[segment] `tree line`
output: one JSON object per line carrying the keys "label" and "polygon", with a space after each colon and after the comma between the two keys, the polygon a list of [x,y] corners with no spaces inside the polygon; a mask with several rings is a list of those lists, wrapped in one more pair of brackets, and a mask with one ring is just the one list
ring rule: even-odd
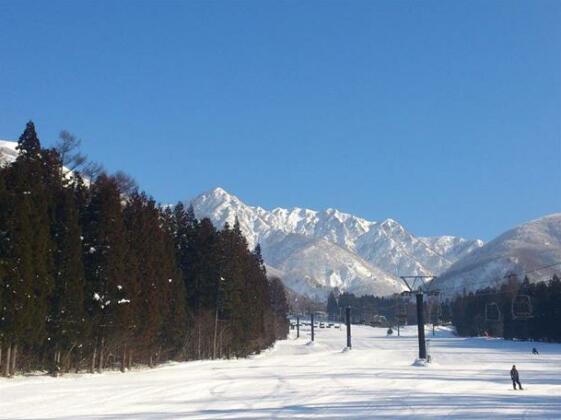
{"label": "tree line", "polygon": [[488,288],[458,297],[448,303],[450,318],[461,336],[478,336],[485,335],[510,339],[525,339],[561,342],[561,281],[557,275],[553,275],[549,281],[532,283],[526,277],[521,283],[514,276],[499,288]]}
{"label": "tree line", "polygon": [[[416,314],[413,303],[403,300],[401,296],[396,294],[390,296],[382,297],[371,295],[367,295],[357,296],[349,292],[339,293],[336,289],[329,294],[326,309],[330,320],[345,321],[345,307],[351,307],[351,323],[373,324],[386,326],[397,325],[398,320],[402,326],[403,325],[416,322]],[[399,316],[405,313],[405,317]]]}
{"label": "tree line", "polygon": [[[507,282],[498,288],[487,288],[445,300],[434,296],[425,296],[424,309],[425,321],[429,324],[451,323],[456,329],[457,334],[461,336],[487,336],[527,340],[561,342],[561,280],[555,273],[549,281],[531,283],[528,278],[520,281],[514,276],[510,276]],[[376,317],[385,316],[388,326],[417,324],[415,297],[396,295],[381,297],[366,295],[358,297],[351,293],[340,293],[334,291],[329,294],[326,309],[331,320],[343,320],[345,307],[351,306],[352,323],[362,323],[373,324],[380,321]]]}
{"label": "tree line", "polygon": [[15,162],[0,167],[0,372],[7,377],[18,371],[45,370],[57,374],[72,370],[94,372],[109,368],[129,369],[136,364],[152,365],[166,361],[242,357],[269,347],[275,340],[285,338],[288,331],[286,294],[279,278],[268,279],[259,246],[251,252],[237,222],[218,231],[207,218],[198,221],[191,207],[158,205],[155,200],[139,190],[133,180],[122,173],[110,176],[97,164],[87,164],[84,155],[74,152],[76,143],[66,132],[58,148],[42,149],[33,124],[29,122],[18,142],[19,154]]}

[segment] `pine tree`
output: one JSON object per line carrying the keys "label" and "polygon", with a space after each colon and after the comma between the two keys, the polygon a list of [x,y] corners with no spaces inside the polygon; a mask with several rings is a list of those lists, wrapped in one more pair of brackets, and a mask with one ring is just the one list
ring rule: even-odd
{"label": "pine tree", "polygon": [[91,198],[87,210],[87,216],[83,217],[86,222],[83,229],[85,239],[83,243],[85,253],[84,258],[86,277],[86,294],[85,303],[91,320],[92,328],[91,344],[93,348],[93,359],[92,364],[102,370],[105,364],[105,350],[122,344],[123,336],[130,333],[130,314],[127,307],[119,304],[124,298],[123,284],[127,278],[126,258],[127,254],[127,244],[123,220],[120,191],[114,180],[106,175],[100,175],[92,187]]}
{"label": "pine tree", "polygon": [[163,325],[162,341],[170,351],[171,357],[178,357],[184,360],[187,356],[186,351],[186,341],[188,324],[187,320],[186,303],[186,291],[182,273],[177,263],[175,248],[175,239],[176,227],[173,212],[168,208],[160,209],[164,239],[165,258],[172,274],[168,281],[168,291],[165,304],[168,306],[167,316],[164,320]]}
{"label": "pine tree", "polygon": [[19,141],[19,156],[14,163],[0,168],[0,346],[5,374],[12,375],[15,368],[66,370],[73,364],[78,371],[86,360],[92,371],[119,361],[123,371],[135,361],[152,364],[171,359],[242,356],[259,351],[287,334],[287,304],[284,289],[279,279],[268,281],[260,245],[251,253],[238,221],[218,232],[209,219],[197,220],[192,205],[187,209],[180,203],[174,209],[158,207],[153,199],[137,191],[134,181],[121,173],[111,177],[96,170],[95,182],[85,184],[78,173],[65,174],[59,151],[42,149],[33,124],[29,122]]}
{"label": "pine tree", "polygon": [[288,333],[289,326],[288,317],[288,303],[284,286],[280,278],[276,277],[272,277],[270,281],[270,296],[271,308],[274,319],[273,331],[274,333],[272,340],[285,339]]}
{"label": "pine tree", "polygon": [[19,159],[28,160],[35,160],[39,159],[41,148],[40,142],[37,135],[33,121],[29,121],[26,125],[26,127],[23,133],[20,137],[18,141],[18,145],[16,148],[19,152]]}
{"label": "pine tree", "polygon": [[339,307],[334,293],[335,292],[331,291],[328,297],[327,304],[327,312],[329,316],[330,320],[337,320],[339,315]]}
{"label": "pine tree", "polygon": [[25,347],[37,350],[43,343],[46,338],[46,321],[48,313],[48,300],[53,286],[52,273],[52,247],[50,227],[52,204],[50,192],[45,182],[51,169],[48,162],[43,159],[39,142],[33,124],[29,122],[18,143],[19,157],[5,171],[5,184],[8,190],[6,238],[9,244],[6,257],[8,261],[8,277],[4,283],[9,290],[10,297],[6,311],[6,323],[8,340],[12,355],[12,371],[17,365],[16,358],[19,350]]}
{"label": "pine tree", "polygon": [[54,362],[56,373],[60,368],[69,369],[72,351],[83,343],[85,332],[84,292],[85,284],[85,276],[82,258],[81,245],[81,232],[74,190],[69,187],[62,190],[59,195],[59,202],[57,207],[55,231],[56,246],[55,265],[55,283],[54,292],[50,304],[50,322],[51,326],[49,334],[55,350]]}

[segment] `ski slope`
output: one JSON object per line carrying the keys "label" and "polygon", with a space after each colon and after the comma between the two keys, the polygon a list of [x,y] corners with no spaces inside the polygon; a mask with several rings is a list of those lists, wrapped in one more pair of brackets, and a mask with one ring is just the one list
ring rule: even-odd
{"label": "ski slope", "polygon": [[[302,330],[303,337],[296,339],[293,331],[289,340],[278,343],[273,349],[249,359],[179,363],[173,363],[153,369],[140,369],[124,374],[118,373],[69,375],[59,378],[33,376],[0,379],[0,418],[5,419],[108,419],[112,418],[143,419],[192,418],[196,419],[345,418],[416,418],[473,418],[484,419],[561,418],[561,344],[535,344],[542,354],[531,356],[532,343],[479,338],[456,338],[443,329],[433,338],[426,328],[434,363],[426,367],[412,366],[416,356],[416,336],[414,327],[406,328],[401,337],[385,337],[386,330],[362,326],[353,326],[353,350],[342,351],[346,338],[343,329],[317,329],[316,342],[309,345],[309,329]],[[518,368],[525,391],[513,391],[509,378],[509,369],[514,362]]]}

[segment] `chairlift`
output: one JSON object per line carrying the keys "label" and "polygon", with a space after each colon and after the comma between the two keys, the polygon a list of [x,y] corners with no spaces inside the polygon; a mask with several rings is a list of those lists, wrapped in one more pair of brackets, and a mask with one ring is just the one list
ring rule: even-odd
{"label": "chairlift", "polygon": [[437,303],[436,308],[436,312],[435,314],[436,318],[434,323],[440,324],[440,320],[442,319],[442,304],[439,299],[439,301]]}
{"label": "chairlift", "polygon": [[487,303],[485,306],[485,320],[491,322],[496,322],[501,320],[501,313],[499,307],[495,302],[490,302],[492,303]]}
{"label": "chairlift", "polygon": [[512,319],[529,319],[533,317],[533,310],[530,296],[523,294],[518,294],[512,301],[511,309],[512,311]]}
{"label": "chairlift", "polygon": [[410,291],[405,291],[400,294],[397,305],[397,311],[398,317],[402,320],[403,320],[407,319],[408,311],[408,305],[411,300],[411,298],[413,295]]}
{"label": "chairlift", "polygon": [[398,310],[398,314],[400,318],[407,318],[407,307],[405,304],[401,303],[399,306]]}

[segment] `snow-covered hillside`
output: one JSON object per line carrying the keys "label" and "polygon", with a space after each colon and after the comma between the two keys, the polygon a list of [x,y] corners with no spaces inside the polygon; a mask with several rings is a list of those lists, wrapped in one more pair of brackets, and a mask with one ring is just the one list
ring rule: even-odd
{"label": "snow-covered hillside", "polygon": [[17,143],[12,141],[0,140],[0,165],[13,162],[17,158],[18,152],[16,149]]}
{"label": "snow-covered hillside", "polygon": [[209,217],[217,227],[221,227],[227,222],[232,226],[237,216],[242,231],[248,240],[250,248],[260,243],[263,249],[264,258],[268,265],[282,272],[285,283],[298,292],[323,298],[333,286],[359,294],[369,293],[386,294],[402,290],[402,285],[396,276],[402,274],[437,274],[443,271],[458,259],[482,245],[482,241],[472,241],[448,236],[433,238],[417,238],[396,221],[390,219],[380,222],[371,221],[333,209],[321,211],[298,208],[287,209],[279,208],[269,211],[259,207],[249,206],[233,195],[220,188],[216,188],[191,200],[197,217]]}
{"label": "snow-covered hillside", "polygon": [[344,290],[348,290],[360,295],[366,294],[387,295],[401,291],[403,286],[399,279],[372,265],[346,249],[324,239],[318,239],[296,234],[282,234],[274,233],[263,241],[263,257],[268,264],[276,268],[286,285],[298,293],[323,300],[334,287]]}
{"label": "snow-covered hillside", "polygon": [[[292,331],[289,340],[277,342],[274,348],[252,358],[172,363],[152,369],[141,369],[123,374],[117,371],[100,374],[66,375],[60,378],[19,376],[11,379],[0,378],[0,419],[287,419],[506,419],[558,419],[561,411],[561,344],[455,337],[445,329],[437,329],[436,338],[427,331],[433,363],[426,367],[413,366],[417,351],[416,327],[403,327],[401,337],[386,337],[386,329],[363,326],[352,326],[352,351],[342,351],[346,343],[344,329],[316,328],[316,342],[309,344],[309,328],[303,326],[299,340]],[[513,391],[509,375],[512,364],[517,364],[524,391]],[[530,349],[537,346],[541,355],[533,356]]]}
{"label": "snow-covered hillside", "polygon": [[[505,281],[505,275],[515,273],[520,279],[525,275],[535,281],[549,279],[554,272],[561,273],[561,265],[550,266],[561,261],[561,212],[537,219],[521,225],[510,230],[459,260],[454,264],[434,282],[433,287],[441,289],[447,294],[459,293],[465,291],[472,291],[490,286],[495,286]],[[546,266],[550,267],[538,269]]]}

